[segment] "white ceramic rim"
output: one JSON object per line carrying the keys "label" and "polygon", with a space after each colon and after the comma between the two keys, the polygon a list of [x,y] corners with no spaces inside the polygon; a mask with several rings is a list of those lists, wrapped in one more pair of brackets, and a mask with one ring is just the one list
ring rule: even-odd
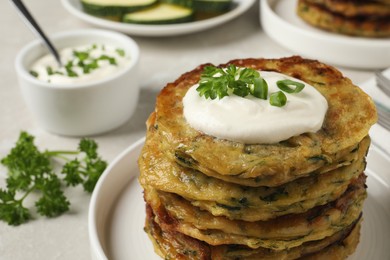
{"label": "white ceramic rim", "polygon": [[145,136],[131,145],[117,156],[110,164],[102,174],[97,183],[92,194],[89,206],[88,217],[88,227],[91,250],[91,253],[95,254],[99,259],[107,259],[107,256],[102,247],[102,244],[99,237],[97,230],[97,224],[96,220],[97,212],[97,202],[100,198],[101,194],[100,190],[104,184],[105,180],[108,178],[109,174],[116,165],[120,161],[131,151],[135,149],[139,146],[145,142]]}
{"label": "white ceramic rim", "polygon": [[[140,148],[145,140],[146,139],[142,138],[128,148],[117,157],[112,163],[110,168],[105,171],[104,175],[104,179],[98,181],[99,186],[104,186],[99,182],[107,182],[108,180],[113,178],[112,169],[119,164],[123,164],[123,159],[129,160],[128,156],[135,150]],[[101,247],[108,244],[99,244],[100,242],[96,236],[97,229],[96,222],[94,223],[91,222],[91,214],[97,214],[91,211],[92,206],[90,204],[89,228],[90,234],[90,238],[92,238],[91,233],[95,236],[94,241],[90,241],[94,243],[91,248],[91,252],[95,258],[93,259],[101,260],[108,259],[108,254],[107,256]],[[374,169],[368,168],[367,171],[369,177],[374,179],[378,183],[385,186],[388,190],[390,182],[390,176],[387,176],[384,171],[378,171],[378,169]],[[390,158],[389,155],[381,150],[381,148],[375,145],[371,145],[370,151],[376,153],[381,157],[374,157],[380,161],[384,159],[387,166],[390,162]],[[121,196],[122,190],[127,184],[123,182],[123,187],[118,187],[117,196]],[[377,164],[378,167],[382,168],[385,166],[382,164]],[[138,180],[129,179],[130,183]],[[110,230],[105,227],[103,232]],[[96,200],[91,200],[91,204],[96,202]],[[113,201],[118,201],[118,197]],[[105,194],[99,194],[102,196]],[[115,211],[115,209],[110,209]]]}
{"label": "white ceramic rim", "polygon": [[98,29],[80,29],[78,30],[73,30],[56,33],[49,37],[53,43],[59,40],[69,38],[78,38],[82,39],[91,36],[92,42],[94,36],[98,37],[109,38],[115,41],[125,43],[131,50],[131,58],[129,63],[124,68],[119,71],[101,79],[90,82],[85,82],[70,84],[53,84],[39,80],[32,76],[24,65],[23,66],[25,57],[43,44],[41,40],[37,39],[24,46],[16,56],[15,65],[16,70],[19,76],[30,83],[39,87],[63,89],[71,89],[92,87],[98,84],[103,84],[121,76],[126,73],[135,68],[139,61],[140,51],[137,43],[130,37],[121,33]]}
{"label": "white ceramic rim", "polygon": [[[387,37],[386,39],[378,38],[373,39],[358,37],[350,37],[320,30],[307,30],[288,22],[277,15],[272,7],[276,3],[282,0],[260,0],[260,18],[264,31],[273,39],[281,45],[291,50],[313,58],[317,58],[329,63],[353,68],[368,69],[374,69],[383,68],[390,66],[390,62],[383,56],[383,52],[390,53],[390,41]],[[292,33],[301,39],[300,43],[311,41],[313,46],[332,46],[332,52],[317,49],[314,55],[313,50],[304,49],[299,43],[292,43],[285,39],[284,40],[278,35],[274,31],[279,33],[283,32],[288,33]],[[352,47],[358,53],[363,53],[370,56],[370,52],[374,51],[375,57],[383,57],[379,61],[369,62],[363,59],[359,62],[348,61],[348,57],[343,56],[343,50],[351,50]]]}
{"label": "white ceramic rim", "polygon": [[109,29],[115,30],[134,35],[143,36],[170,36],[186,34],[203,30],[214,27],[235,18],[248,10],[255,2],[255,0],[232,0],[238,4],[236,8],[224,14],[212,18],[199,21],[178,24],[158,25],[148,25],[128,24],[120,22],[111,21],[96,17],[83,12],[75,3],[76,0],[61,0],[62,3],[66,10],[80,19],[94,25]]}

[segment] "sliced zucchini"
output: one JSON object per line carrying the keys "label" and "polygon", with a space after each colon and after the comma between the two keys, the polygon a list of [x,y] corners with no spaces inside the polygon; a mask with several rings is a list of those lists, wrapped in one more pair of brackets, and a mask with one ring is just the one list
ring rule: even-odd
{"label": "sliced zucchini", "polygon": [[164,3],[177,5],[186,7],[191,8],[193,7],[193,0],[160,0],[161,3]]}
{"label": "sliced zucchini", "polygon": [[232,6],[232,0],[193,0],[193,7],[195,11],[210,12],[224,12],[230,10]]}
{"label": "sliced zucchini", "polygon": [[80,0],[84,11],[92,15],[104,17],[120,17],[124,14],[130,12],[137,11],[151,6],[157,3],[159,0]]}
{"label": "sliced zucchini", "polygon": [[167,24],[187,22],[193,20],[193,10],[190,8],[165,3],[161,3],[146,9],[130,13],[123,16],[123,22],[129,23],[146,24]]}

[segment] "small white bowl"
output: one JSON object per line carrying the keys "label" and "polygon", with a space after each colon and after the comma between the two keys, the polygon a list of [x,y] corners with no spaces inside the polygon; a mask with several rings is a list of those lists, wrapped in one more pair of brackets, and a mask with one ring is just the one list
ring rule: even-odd
{"label": "small white bowl", "polygon": [[82,29],[55,34],[50,38],[55,46],[59,49],[89,44],[108,44],[122,49],[130,55],[130,62],[118,72],[98,80],[92,82],[72,84],[54,84],[41,81],[32,76],[29,71],[32,64],[40,58],[49,52],[38,39],[24,47],[17,55],[15,65],[22,94],[28,107],[41,127],[50,132],[62,135],[73,136],[85,136],[103,133],[118,127],[126,122],[133,114],[138,100],[139,92],[138,74],[139,48],[135,41],[123,34],[104,30],[90,29]]}

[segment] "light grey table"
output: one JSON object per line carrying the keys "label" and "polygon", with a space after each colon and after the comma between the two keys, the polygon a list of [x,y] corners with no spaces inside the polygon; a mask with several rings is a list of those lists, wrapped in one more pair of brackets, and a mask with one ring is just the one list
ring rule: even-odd
{"label": "light grey table", "polygon": [[[294,55],[290,51],[279,46],[264,33],[259,23],[258,3],[253,8],[240,17],[221,26],[202,32],[183,36],[160,38],[133,37],[141,48],[140,73],[142,91],[135,114],[125,125],[109,133],[93,137],[99,144],[102,157],[110,162],[123,150],[138,139],[144,136],[145,130],[144,122],[154,107],[155,98],[159,90],[168,82],[175,80],[178,76],[202,63],[209,62],[216,64],[223,63],[235,58],[258,57],[280,57]],[[78,189],[69,188],[66,192],[72,204],[70,212],[58,218],[50,219],[38,218],[18,227],[11,227],[0,221],[0,260],[43,259],[86,259],[90,258],[87,224],[88,208],[90,197]],[[36,144],[43,149],[74,149],[80,139],[54,135],[46,132],[38,126],[27,109],[21,96],[14,68],[14,59],[21,47],[34,39],[34,35],[26,28],[8,1],[2,0],[0,4],[1,15],[0,20],[0,125],[0,158],[4,157],[13,146],[21,130],[25,130],[36,136]],[[25,2],[40,24],[48,34],[66,30],[91,27],[68,13],[62,6],[59,0],[30,0]],[[358,71],[346,68],[338,68],[357,85],[374,75],[371,71]],[[5,168],[0,167],[0,187],[4,187],[6,174]]]}

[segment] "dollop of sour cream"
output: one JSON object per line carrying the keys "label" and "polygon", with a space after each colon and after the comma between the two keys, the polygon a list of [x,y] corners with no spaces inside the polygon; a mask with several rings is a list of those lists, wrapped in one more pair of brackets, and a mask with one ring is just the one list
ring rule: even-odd
{"label": "dollop of sour cream", "polygon": [[305,84],[304,88],[301,92],[292,94],[286,93],[287,99],[286,105],[282,107],[278,107],[270,105],[269,100],[265,100],[250,96],[244,98],[239,96],[233,95],[226,96],[221,99],[206,99],[200,96],[196,89],[198,85],[192,86],[183,98],[183,110],[184,116],[188,123],[194,128],[206,134],[214,136],[218,138],[251,144],[259,143],[266,144],[276,143],[297,135],[308,132],[316,132],[321,128],[328,108],[328,104],[324,96],[320,93],[312,86],[298,79],[276,72],[260,71],[261,76],[268,84],[269,94],[280,90],[275,83],[280,80],[290,79]]}
{"label": "dollop of sour cream", "polygon": [[55,84],[69,84],[91,82],[96,81],[114,74],[123,69],[130,61],[130,56],[124,50],[111,45],[101,44],[90,44],[88,45],[83,45],[61,49],[59,53],[63,66],[60,68],[57,62],[52,55],[49,54],[42,57],[33,64],[30,69],[30,73],[39,80]]}

